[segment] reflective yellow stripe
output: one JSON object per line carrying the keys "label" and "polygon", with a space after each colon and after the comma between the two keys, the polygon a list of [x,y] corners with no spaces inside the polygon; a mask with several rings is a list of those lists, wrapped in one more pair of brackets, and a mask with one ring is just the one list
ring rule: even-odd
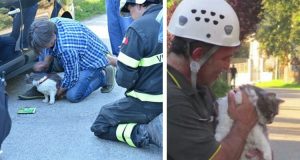
{"label": "reflective yellow stripe", "polygon": [[136,147],[133,142],[131,138],[131,134],[133,129],[136,124],[137,123],[131,123],[127,124],[127,125],[124,132],[124,137],[126,142],[129,146]]}
{"label": "reflective yellow stripe", "polygon": [[136,98],[142,101],[155,102],[163,102],[163,96],[162,94],[156,95],[149,94],[145,93],[140,93],[135,91],[131,91],[131,92],[126,93],[126,95]]}
{"label": "reflective yellow stripe", "polygon": [[167,70],[167,72],[172,79],[173,81],[180,90],[181,88],[181,87],[179,83],[175,77]]}
{"label": "reflective yellow stripe", "polygon": [[144,58],[140,60],[139,66],[145,67],[157,64],[162,63],[163,58],[163,54],[162,53],[151,57]]}
{"label": "reflective yellow stripe", "polygon": [[116,130],[116,136],[119,141],[124,142],[126,141],[124,139],[123,136],[124,129],[125,129],[127,124],[119,124]]}
{"label": "reflective yellow stripe", "polygon": [[133,68],[137,68],[139,64],[139,61],[133,58],[132,58],[121,52],[120,52],[118,56],[118,61],[122,62],[124,64]]}
{"label": "reflective yellow stripe", "polygon": [[120,52],[118,57],[118,61],[119,61],[128,66],[133,68],[137,68],[138,66],[142,67],[146,67],[160,63],[162,63],[163,59],[163,55],[162,53],[155,55],[151,57],[149,57],[143,58],[139,61],[133,58],[132,58],[121,52]]}
{"label": "reflective yellow stripe", "polygon": [[217,149],[209,159],[210,160],[212,160],[214,158],[221,148],[221,145],[219,145]]}

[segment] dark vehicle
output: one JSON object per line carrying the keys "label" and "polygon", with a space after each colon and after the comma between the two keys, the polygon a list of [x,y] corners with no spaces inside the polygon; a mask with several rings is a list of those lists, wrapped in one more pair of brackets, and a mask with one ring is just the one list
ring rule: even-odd
{"label": "dark vehicle", "polygon": [[1,75],[4,71],[6,79],[12,78],[22,73],[31,69],[36,61],[37,57],[33,50],[29,49],[27,40],[28,30],[33,20],[40,19],[48,19],[56,16],[74,19],[74,11],[73,0],[0,0],[0,73]]}

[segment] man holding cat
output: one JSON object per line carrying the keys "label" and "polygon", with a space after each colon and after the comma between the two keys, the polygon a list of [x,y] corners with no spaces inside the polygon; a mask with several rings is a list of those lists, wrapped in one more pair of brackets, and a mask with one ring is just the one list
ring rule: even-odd
{"label": "man holding cat", "polygon": [[[64,73],[64,77],[60,86],[57,92],[57,97],[61,97],[65,95],[67,100],[74,103],[80,102],[94,91],[102,86],[107,86],[106,78],[104,68],[110,64],[106,56],[109,52],[105,45],[94,33],[85,26],[74,20],[63,18],[53,18],[49,20],[37,20],[31,25],[28,38],[30,47],[33,48],[36,53],[40,54],[40,61],[34,67],[34,71],[53,71],[53,65],[63,69]],[[25,93],[26,94],[18,97],[21,99],[29,99],[33,96]],[[57,63],[53,64],[55,58]]]}
{"label": "man holding cat", "polygon": [[168,103],[167,126],[168,160],[196,160],[201,159],[206,160],[210,159],[221,160],[235,160],[240,158],[248,135],[250,131],[257,122],[257,115],[254,108],[244,93],[243,94],[242,102],[239,107],[236,107],[232,92],[228,94],[229,109],[228,110],[230,117],[235,121],[229,133],[220,143],[216,141],[214,135],[216,124],[216,100],[209,88],[218,77],[221,72],[228,70],[231,57],[240,44],[239,35],[239,22],[236,14],[229,4],[223,0],[183,0],[177,7],[171,18],[168,29],[170,33],[174,35],[167,60],[168,66],[167,93]]}

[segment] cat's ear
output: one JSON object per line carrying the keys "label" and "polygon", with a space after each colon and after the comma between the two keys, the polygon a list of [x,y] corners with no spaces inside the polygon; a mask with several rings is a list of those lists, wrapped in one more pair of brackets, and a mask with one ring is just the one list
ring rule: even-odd
{"label": "cat's ear", "polygon": [[285,101],[281,99],[277,97],[276,98],[276,94],[272,92],[268,92],[267,94],[270,99],[275,99],[278,103],[279,104],[283,103]]}
{"label": "cat's ear", "polygon": [[280,104],[286,101],[283,100],[278,98],[277,98],[276,99],[279,104]]}

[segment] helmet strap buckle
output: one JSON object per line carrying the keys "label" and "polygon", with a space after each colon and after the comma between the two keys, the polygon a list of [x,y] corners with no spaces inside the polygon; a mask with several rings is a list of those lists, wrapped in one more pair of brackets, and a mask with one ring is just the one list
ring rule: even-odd
{"label": "helmet strap buckle", "polygon": [[201,57],[199,61],[195,61],[192,57],[191,55],[190,58],[190,64],[191,76],[191,80],[193,88],[196,89],[197,83],[197,75],[200,69],[208,60],[220,47],[221,46],[215,46],[213,47],[206,53]]}

